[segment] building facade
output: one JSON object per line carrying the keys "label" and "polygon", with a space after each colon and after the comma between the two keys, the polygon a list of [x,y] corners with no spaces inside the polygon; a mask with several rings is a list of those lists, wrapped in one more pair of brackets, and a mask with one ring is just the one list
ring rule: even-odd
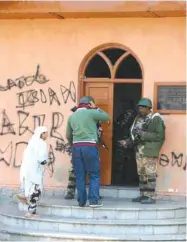
{"label": "building facade", "polygon": [[[118,116],[129,108],[135,108],[135,104],[141,96],[150,98],[154,104],[154,110],[158,110],[163,116],[166,127],[166,140],[158,160],[158,176],[157,189],[160,193],[184,196],[186,189],[186,118],[184,108],[186,101],[184,94],[179,95],[185,87],[186,69],[186,18],[185,3],[156,1],[154,5],[147,1],[140,3],[133,2],[128,4],[123,2],[117,3],[90,3],[85,2],[80,5],[73,3],[56,3],[48,2],[27,4],[23,1],[19,3],[1,3],[0,14],[0,51],[1,55],[0,90],[0,162],[0,186],[5,187],[19,187],[19,169],[21,162],[22,153],[35,127],[40,124],[48,127],[49,131],[49,157],[54,174],[52,178],[45,177],[46,188],[52,187],[61,189],[67,185],[68,177],[68,170],[71,165],[68,146],[65,137],[66,122],[73,106],[77,104],[79,97],[83,95],[91,95],[95,97],[98,106],[109,112],[111,117],[110,122],[104,125],[103,139],[109,148],[109,152],[101,148],[101,179],[102,185],[110,185],[135,186],[137,177],[135,162],[126,161],[126,166],[123,166],[124,173],[120,173],[122,177],[127,176],[134,179],[116,181],[115,178],[120,170],[120,165],[115,167],[115,157],[114,124]],[[168,100],[161,97],[159,91],[162,86],[166,88],[175,86],[180,91],[174,100],[174,107],[160,108],[158,104],[164,104]],[[162,94],[169,98],[166,94]]]}

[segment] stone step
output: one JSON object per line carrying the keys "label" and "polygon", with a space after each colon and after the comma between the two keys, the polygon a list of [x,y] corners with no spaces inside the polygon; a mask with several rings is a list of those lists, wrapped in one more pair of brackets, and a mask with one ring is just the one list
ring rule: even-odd
{"label": "stone step", "polygon": [[[112,186],[100,186],[100,194],[102,197],[119,198],[129,198],[131,199],[138,196],[139,194],[139,188],[137,187],[126,187],[120,186],[122,187]],[[87,193],[88,191],[88,185],[87,187]],[[58,193],[57,191],[55,192]],[[54,194],[56,195],[58,194]]]}
{"label": "stone step", "polygon": [[[100,188],[100,195],[105,198],[119,198],[117,199],[123,198],[127,198],[131,199],[136,197],[139,196],[140,192],[139,191],[139,187],[133,187],[115,186],[107,186],[101,185]],[[172,194],[172,193],[163,195],[165,194],[158,192],[157,193],[157,197],[160,199],[164,200],[183,201],[185,202],[186,201],[186,197],[184,196],[177,196]],[[43,196],[59,196],[59,195],[64,197],[67,192],[67,188],[63,189],[57,189],[51,190],[53,189],[47,189],[44,191],[43,192]],[[88,192],[88,185],[87,187],[87,194]],[[77,195],[77,191],[76,189],[76,193]]]}
{"label": "stone step", "polygon": [[[100,195],[105,198],[119,198],[117,199],[123,198],[127,198],[131,199],[138,196],[139,194],[139,189],[138,187],[134,187],[114,186],[107,186],[101,185],[100,188]],[[60,196],[64,197],[67,192],[67,188],[61,187],[63,188],[48,188],[43,190],[42,195],[43,196]],[[163,193],[158,191],[157,193],[157,197],[160,199],[170,201],[170,200],[175,201],[181,201],[186,202],[186,198],[184,195],[178,194],[178,196],[176,196],[176,194],[169,193],[164,195]],[[16,188],[4,187],[5,188],[0,188],[0,197],[5,196],[13,196],[18,193],[20,192],[20,188]]]}
{"label": "stone step", "polygon": [[[186,222],[185,218],[175,219],[169,219],[155,220],[151,219],[147,220],[146,219],[142,220],[128,219],[129,220],[103,219],[84,219],[70,217],[52,216],[40,214],[40,218],[25,219],[24,212],[17,210],[15,206],[10,205],[10,206],[7,205],[4,209],[4,213],[2,210],[0,213],[0,221],[5,225],[10,226],[14,226],[15,228],[24,229],[31,228],[35,229],[39,231],[41,230],[61,232],[67,233],[73,231],[75,233],[96,234],[104,235],[109,233],[109,230],[111,235],[123,235],[127,234],[131,235],[133,234],[140,235],[149,235],[153,234],[157,235],[166,234],[181,234],[185,233],[186,229]],[[86,208],[79,208],[80,214]],[[96,210],[100,209],[93,209]]]}
{"label": "stone step", "polygon": [[139,242],[137,241],[146,242],[164,242],[168,241],[172,242],[181,241],[186,241],[186,237],[185,234],[167,235],[120,235],[113,236],[105,235],[99,235],[87,234],[81,233],[81,234],[70,232],[69,233],[51,232],[43,230],[44,231],[38,231],[34,229],[20,229],[10,226],[8,228],[4,225],[0,223],[0,241],[59,241],[70,242],[74,241],[79,242],[94,241],[101,242],[118,241]]}
{"label": "stone step", "polygon": [[[181,202],[171,202],[166,201],[158,200],[156,204],[152,205],[143,205],[139,203],[133,203],[128,199],[113,199],[111,198],[107,199],[103,199],[103,207],[95,209],[89,207],[86,207],[80,211],[80,209],[77,205],[77,200],[64,200],[61,196],[51,197],[50,196],[42,199],[39,209],[39,213],[46,214],[46,215],[67,217],[93,219],[106,219],[125,220],[129,220],[129,219],[133,220],[152,219],[156,220],[156,219],[160,220],[165,219],[174,219],[185,218],[186,214],[186,210],[185,203]],[[22,211],[27,211],[28,207],[19,203],[19,209]]]}

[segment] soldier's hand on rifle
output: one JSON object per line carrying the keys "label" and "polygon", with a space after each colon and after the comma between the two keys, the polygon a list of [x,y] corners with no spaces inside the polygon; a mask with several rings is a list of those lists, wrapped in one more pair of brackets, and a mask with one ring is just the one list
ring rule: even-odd
{"label": "soldier's hand on rifle", "polygon": [[132,144],[131,140],[129,139],[125,139],[127,140],[123,140],[119,141],[120,146],[126,148],[131,148]]}
{"label": "soldier's hand on rifle", "polygon": [[134,132],[135,135],[139,137],[141,137],[143,133],[143,131],[138,129],[137,128]]}
{"label": "soldier's hand on rifle", "polygon": [[121,140],[117,142],[119,143],[121,147],[125,147],[127,142],[125,141],[127,140]]}

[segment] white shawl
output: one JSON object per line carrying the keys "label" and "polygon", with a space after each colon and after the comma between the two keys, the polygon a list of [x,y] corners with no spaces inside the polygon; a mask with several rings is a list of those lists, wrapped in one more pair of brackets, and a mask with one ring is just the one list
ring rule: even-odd
{"label": "white shawl", "polygon": [[45,141],[40,138],[41,134],[45,132],[47,132],[47,128],[42,126],[40,126],[35,129],[34,134],[30,140],[23,154],[23,158],[20,171],[20,182],[25,184],[24,185],[25,191],[25,195],[28,197],[31,184],[38,184],[42,191],[43,185],[44,166],[40,164],[45,160],[48,161],[48,156],[47,145]]}

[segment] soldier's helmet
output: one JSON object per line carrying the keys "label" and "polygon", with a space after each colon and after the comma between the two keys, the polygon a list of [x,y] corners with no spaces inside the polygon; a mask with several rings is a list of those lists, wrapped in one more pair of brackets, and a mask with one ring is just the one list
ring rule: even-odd
{"label": "soldier's helmet", "polygon": [[81,98],[80,99],[79,104],[87,104],[91,101],[93,101],[95,104],[95,101],[93,97],[91,96],[85,96]]}
{"label": "soldier's helmet", "polygon": [[147,107],[152,108],[152,101],[150,99],[146,98],[141,98],[137,105],[138,106],[146,106]]}

